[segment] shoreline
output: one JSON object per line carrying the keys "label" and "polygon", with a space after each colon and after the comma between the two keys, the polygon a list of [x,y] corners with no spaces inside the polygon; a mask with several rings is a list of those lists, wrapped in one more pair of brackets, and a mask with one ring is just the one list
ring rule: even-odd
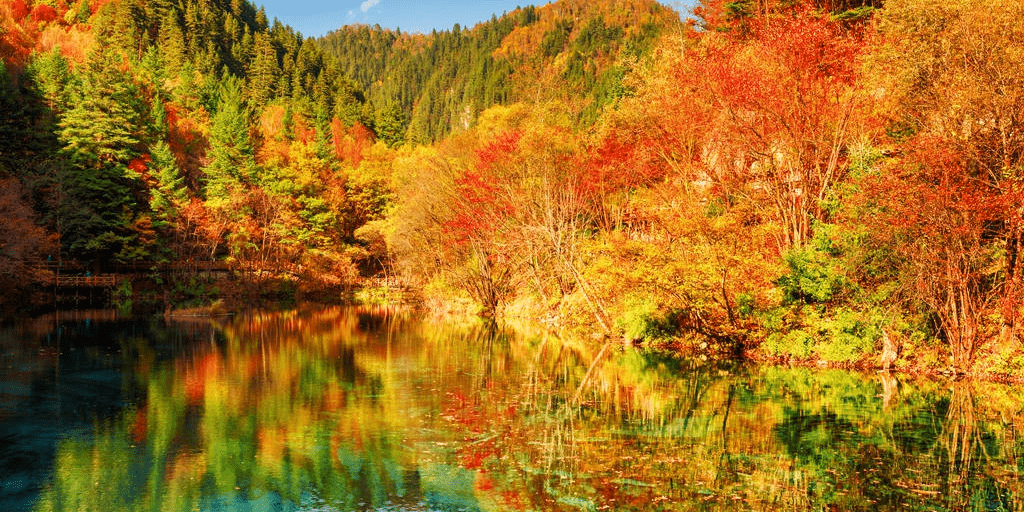
{"label": "shoreline", "polygon": [[[22,318],[37,318],[58,312],[103,311],[118,311],[126,317],[151,315],[161,317],[168,322],[203,322],[235,317],[253,308],[290,309],[299,306],[329,307],[334,306],[350,307],[371,306],[401,307],[427,311],[434,310],[422,300],[385,300],[361,301],[357,298],[360,294],[382,299],[370,279],[365,279],[363,287],[345,287],[345,293],[339,293],[327,299],[323,294],[296,293],[289,297],[282,298],[279,293],[259,294],[256,301],[226,294],[205,297],[206,304],[197,304],[195,299],[181,301],[176,304],[150,295],[146,297],[131,296],[119,304],[108,304],[97,309],[94,304],[85,304],[81,307],[62,308],[56,303],[37,304],[30,310],[8,311],[2,321],[6,323]],[[1024,375],[986,371],[956,372],[947,367],[928,366],[912,361],[926,354],[906,354],[887,371],[877,364],[877,353],[851,362],[830,361],[820,358],[795,358],[769,354],[757,348],[748,348],[729,356],[728,351],[707,351],[687,342],[684,335],[654,343],[640,343],[628,345],[623,342],[604,340],[624,348],[628,346],[638,350],[661,352],[676,357],[733,363],[763,365],[784,368],[799,368],[885,374],[897,377],[940,379],[954,382],[964,380],[1005,384],[1024,384]],[[560,334],[577,327],[560,323],[554,324],[541,318],[519,315],[497,321],[509,324],[524,321],[534,323],[549,332]],[[494,319],[463,311],[446,314],[473,319]],[[576,332],[577,336],[587,342],[597,344],[601,342]]]}

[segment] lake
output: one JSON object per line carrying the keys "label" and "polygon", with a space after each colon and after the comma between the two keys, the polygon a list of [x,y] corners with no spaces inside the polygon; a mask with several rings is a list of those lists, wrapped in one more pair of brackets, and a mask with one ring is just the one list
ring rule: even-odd
{"label": "lake", "polygon": [[602,345],[527,328],[511,329],[474,320],[431,319],[401,309],[309,307],[292,311],[251,313],[214,321],[200,319],[122,318],[108,311],[61,313],[0,327],[0,509],[7,511],[454,511],[557,510],[1021,510],[1024,506],[1024,393],[1020,387],[971,381],[917,380],[900,375],[703,362]]}

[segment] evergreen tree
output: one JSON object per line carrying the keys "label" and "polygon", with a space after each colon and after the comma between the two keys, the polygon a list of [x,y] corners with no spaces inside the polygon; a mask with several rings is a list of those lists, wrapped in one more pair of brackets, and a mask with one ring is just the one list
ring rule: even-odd
{"label": "evergreen tree", "polygon": [[315,153],[321,160],[329,161],[333,156],[332,134],[330,124],[330,118],[328,114],[328,110],[322,107],[317,107],[315,115],[315,126],[316,130]]}
{"label": "evergreen tree", "polygon": [[150,43],[148,27],[149,21],[145,7],[141,0],[120,0],[109,5],[113,5],[111,9],[104,8],[102,27],[108,27],[110,40],[109,42],[126,51],[127,55],[134,60],[139,60]]}
{"label": "evergreen tree", "polygon": [[244,26],[242,37],[237,41],[232,44],[231,51],[232,56],[237,62],[248,63],[253,59],[254,41],[253,35],[248,26]]}
{"label": "evergreen tree", "polygon": [[157,182],[157,186],[151,190],[150,207],[155,215],[157,227],[165,227],[178,216],[178,212],[188,201],[188,192],[180,169],[168,144],[161,140],[150,147],[151,163],[151,170]]}
{"label": "evergreen tree", "polygon": [[265,8],[261,5],[256,14],[255,20],[257,29],[262,31],[267,29],[269,27],[268,20],[266,13]]}
{"label": "evergreen tree", "polygon": [[281,74],[277,53],[273,46],[269,35],[265,33],[257,33],[254,40],[253,58],[248,67],[248,95],[253,104],[261,106],[266,104],[275,94],[276,87]]}
{"label": "evergreen tree", "polygon": [[197,74],[190,62],[185,61],[177,75],[177,83],[172,92],[172,97],[174,102],[190,110],[198,107],[200,100],[197,79]]}
{"label": "evergreen tree", "polygon": [[73,164],[86,168],[94,168],[101,164],[127,164],[136,153],[139,141],[137,132],[141,105],[137,89],[126,74],[120,70],[118,55],[107,45],[99,44],[91,54],[84,70],[78,76],[78,81],[72,89],[71,109],[66,112],[60,122],[60,137]]}
{"label": "evergreen tree", "polygon": [[164,62],[170,75],[176,74],[187,60],[186,40],[182,29],[180,12],[174,8],[168,8],[161,19],[158,38],[161,53],[164,58]]}
{"label": "evergreen tree", "polygon": [[375,129],[378,137],[390,147],[396,147],[405,144],[405,135],[407,123],[403,108],[395,103],[391,103],[379,112],[376,118],[375,125]]}
{"label": "evergreen tree", "polygon": [[166,81],[166,71],[160,51],[156,46],[150,46],[138,66],[137,73],[148,92],[150,107],[147,112],[147,140],[165,139],[168,133],[168,128],[165,101],[167,94],[164,89]]}
{"label": "evergreen tree", "polygon": [[31,109],[31,103],[26,100],[7,71],[6,66],[0,65],[0,140],[5,141],[0,150],[0,179],[5,178],[8,171],[16,168],[18,163],[31,150],[33,134],[30,128],[34,123],[33,114],[39,114]]}
{"label": "evergreen tree", "polygon": [[92,14],[88,0],[79,0],[76,4],[70,5],[68,10],[65,14],[64,19],[68,25],[81,24],[89,23],[88,22]]}
{"label": "evergreen tree", "polygon": [[60,53],[59,49],[55,48],[36,57],[31,63],[28,71],[36,89],[46,102],[50,109],[54,111],[63,110],[67,104],[67,90],[71,77],[70,67],[66,58]]}
{"label": "evergreen tree", "polygon": [[240,79],[227,73],[221,80],[216,111],[212,120],[209,155],[210,161],[206,168],[206,198],[209,203],[225,204],[230,200],[230,196],[238,192],[244,182],[251,181],[255,170],[255,157],[249,134],[249,114],[243,103]]}
{"label": "evergreen tree", "polygon": [[137,90],[118,64],[119,58],[109,45],[99,44],[91,54],[71,93],[71,108],[60,119],[58,136],[62,146],[63,163],[60,167],[57,178],[59,188],[58,222],[62,246],[72,256],[88,261],[105,261],[117,257],[135,239],[131,230],[136,211],[134,197],[142,185],[132,178],[127,165],[138,155],[141,109]]}

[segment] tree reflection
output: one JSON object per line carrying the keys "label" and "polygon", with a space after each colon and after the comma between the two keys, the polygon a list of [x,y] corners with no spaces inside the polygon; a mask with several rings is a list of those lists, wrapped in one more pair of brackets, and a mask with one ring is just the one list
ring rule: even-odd
{"label": "tree reflection", "polygon": [[984,395],[970,384],[955,383],[951,392],[939,382],[894,383],[881,376],[836,371],[742,367],[681,360],[614,346],[598,359],[600,347],[543,332],[525,334],[488,322],[426,321],[401,310],[337,308],[254,314],[220,324],[206,341],[176,348],[173,358],[147,356],[148,344],[136,342],[130,348],[146,401],[117,420],[97,425],[94,437],[67,440],[58,451],[54,479],[38,503],[37,510],[195,510],[237,506],[353,510],[903,510],[1020,508],[1018,472],[1021,397],[1011,388],[985,385]]}

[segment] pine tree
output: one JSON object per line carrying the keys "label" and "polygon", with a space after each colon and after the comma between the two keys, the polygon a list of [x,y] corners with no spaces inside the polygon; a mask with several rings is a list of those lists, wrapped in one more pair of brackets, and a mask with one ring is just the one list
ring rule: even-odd
{"label": "pine tree", "polygon": [[7,74],[6,66],[0,65],[0,142],[0,167],[15,173],[37,195],[33,198],[43,204],[42,192],[52,184],[55,156],[59,151],[59,143],[55,134],[58,111],[66,106],[68,84],[71,78],[68,62],[55,50],[36,57],[18,80]]}
{"label": "pine tree", "polygon": [[210,161],[205,170],[207,178],[206,189],[206,201],[216,204],[226,204],[230,201],[231,195],[239,192],[245,182],[251,181],[255,170],[254,152],[249,135],[249,114],[243,103],[240,80],[233,75],[227,74],[221,79],[217,108],[212,120],[209,155]]}
{"label": "pine tree", "polygon": [[281,72],[278,62],[278,55],[271,42],[270,36],[265,33],[256,33],[254,40],[253,58],[248,67],[248,95],[253,104],[261,106],[266,104],[274,95]]}
{"label": "pine tree", "polygon": [[166,67],[170,74],[175,74],[187,60],[186,42],[181,23],[181,16],[178,10],[174,8],[168,8],[161,19],[158,39]]}
{"label": "pine tree", "polygon": [[60,138],[64,143],[65,151],[73,164],[85,168],[95,168],[102,164],[127,164],[137,152],[138,139],[137,130],[140,118],[140,102],[137,89],[126,74],[121,69],[120,60],[116,53],[105,44],[99,44],[93,52],[72,93],[71,109],[66,112],[60,122]]}
{"label": "pine tree", "polygon": [[378,137],[390,147],[402,146],[405,142],[405,138],[407,121],[404,111],[401,106],[395,103],[391,103],[379,112],[376,117],[375,128]]}
{"label": "pine tree", "polygon": [[163,139],[167,137],[168,129],[165,101],[167,94],[164,89],[166,81],[166,74],[162,56],[157,46],[151,46],[146,51],[137,69],[137,76],[142,79],[148,92],[150,107],[147,112],[147,140]]}
{"label": "pine tree", "polygon": [[150,43],[148,30],[149,20],[144,6],[140,0],[121,0],[113,4],[113,9],[105,10],[105,13],[109,12],[110,20],[104,21],[109,24],[111,42],[127,52],[130,57],[135,60],[141,59],[145,49]]}
{"label": "pine tree", "polygon": [[316,130],[315,151],[317,157],[325,161],[330,161],[334,156],[332,140],[332,134],[330,126],[330,118],[328,114],[328,110],[321,106],[316,107],[315,126]]}
{"label": "pine tree", "polygon": [[157,227],[164,227],[178,216],[178,211],[188,202],[188,192],[180,169],[168,144],[161,140],[150,147],[151,163],[151,169],[157,181],[157,186],[151,190],[150,207],[155,215]]}
{"label": "pine tree", "polygon": [[8,171],[15,169],[18,165],[19,161],[32,151],[34,137],[31,127],[34,123],[32,118],[40,113],[34,111],[33,106],[21,93],[4,65],[0,64],[0,141],[4,141],[0,149],[0,179],[5,178]]}
{"label": "pine tree", "polygon": [[121,68],[120,59],[110,46],[100,43],[91,54],[71,93],[73,107],[61,117],[58,136],[62,146],[63,163],[58,171],[57,180],[59,188],[58,221],[62,246],[72,256],[87,261],[106,261],[116,257],[135,240],[131,228],[134,221],[137,206],[134,199],[142,185],[131,178],[128,164],[138,153],[141,113],[137,90]]}
{"label": "pine tree", "polygon": [[36,89],[46,102],[48,107],[54,111],[63,110],[67,104],[67,89],[71,76],[70,65],[57,48],[36,57],[30,64],[29,73]]}
{"label": "pine tree", "polygon": [[73,10],[74,14],[74,19],[79,23],[87,23],[91,17],[92,13],[89,2],[88,0],[80,0],[77,5]]}
{"label": "pine tree", "polygon": [[261,31],[265,30],[269,27],[268,20],[266,13],[265,8],[261,5],[256,14],[256,19],[255,19],[257,27],[256,28]]}

